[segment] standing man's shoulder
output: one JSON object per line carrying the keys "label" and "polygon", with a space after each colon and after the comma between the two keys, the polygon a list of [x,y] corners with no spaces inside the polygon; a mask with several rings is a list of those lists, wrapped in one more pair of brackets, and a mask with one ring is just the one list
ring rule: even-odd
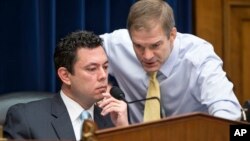
{"label": "standing man's shoulder", "polygon": [[125,42],[130,41],[130,37],[127,29],[120,29],[116,30],[112,31],[114,32],[109,33],[105,33],[99,36],[104,40],[105,43],[108,39],[108,41],[116,42],[120,42],[123,41]]}
{"label": "standing man's shoulder", "polygon": [[219,56],[215,53],[213,45],[207,41],[197,36],[190,34],[178,33],[175,42],[175,47],[177,47],[179,52],[178,56],[179,56],[180,59],[187,61],[196,66],[198,66],[209,60],[213,59],[213,62],[218,62],[216,63],[221,64],[222,62]]}
{"label": "standing man's shoulder", "polygon": [[186,46],[192,47],[199,46],[208,46],[212,47],[212,44],[205,40],[199,37],[192,34],[186,33],[179,33],[178,31],[177,35],[176,40],[182,43],[181,44],[181,45]]}
{"label": "standing man's shoulder", "polygon": [[114,36],[128,35],[129,35],[128,30],[126,29],[119,29],[115,30],[109,33],[105,33],[100,35],[102,37],[107,35]]}
{"label": "standing man's shoulder", "polygon": [[103,45],[105,50],[109,57],[110,53],[110,52],[117,54],[121,55],[123,54],[124,56],[124,52],[130,52],[128,53],[129,55],[132,51],[133,53],[132,42],[127,29],[121,29],[117,30],[114,30],[114,31],[110,33],[106,33],[99,36],[103,39]]}

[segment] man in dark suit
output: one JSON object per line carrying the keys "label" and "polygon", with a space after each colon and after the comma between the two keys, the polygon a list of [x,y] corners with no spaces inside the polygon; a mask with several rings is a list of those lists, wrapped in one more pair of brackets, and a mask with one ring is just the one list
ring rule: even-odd
{"label": "man in dark suit", "polygon": [[107,78],[108,60],[103,48],[102,47],[102,39],[91,32],[81,31],[75,32],[68,35],[59,42],[55,50],[54,57],[55,67],[62,84],[60,93],[51,98],[32,102],[25,104],[18,104],[11,107],[8,112],[6,117],[6,121],[4,125],[4,134],[6,138],[15,139],[51,139],[62,140],[66,139],[73,140],[80,140],[82,131],[81,132],[83,120],[81,119],[82,112],[89,113],[96,123],[99,129],[117,126],[124,126],[128,125],[127,110],[127,105],[122,101],[114,99],[107,91],[108,85]]}

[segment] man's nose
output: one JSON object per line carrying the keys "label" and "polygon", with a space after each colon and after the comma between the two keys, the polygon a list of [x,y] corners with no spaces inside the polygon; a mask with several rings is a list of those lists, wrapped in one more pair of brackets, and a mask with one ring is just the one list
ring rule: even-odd
{"label": "man's nose", "polygon": [[108,73],[107,75],[107,70],[103,68],[101,68],[99,72],[99,76],[98,76],[100,80],[107,79]]}
{"label": "man's nose", "polygon": [[149,50],[151,49],[146,48],[144,51],[143,56],[144,59],[149,60],[152,58],[153,58],[154,54],[153,56],[153,51]]}

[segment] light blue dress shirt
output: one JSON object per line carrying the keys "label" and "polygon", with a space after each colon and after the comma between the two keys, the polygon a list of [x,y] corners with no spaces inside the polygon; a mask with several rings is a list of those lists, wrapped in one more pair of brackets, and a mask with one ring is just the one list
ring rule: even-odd
{"label": "light blue dress shirt", "polygon": [[[233,91],[233,85],[227,78],[225,73],[222,68],[222,61],[215,53],[212,45],[206,41],[190,34],[177,33],[177,36],[175,40],[173,49],[168,59],[160,69],[157,78],[160,82],[161,100],[162,105],[165,112],[168,117],[195,112],[202,112],[219,117],[234,120],[239,120],[241,117],[241,107]],[[143,69],[134,52],[132,44],[127,29],[122,29],[101,35],[104,41],[104,47],[108,56],[109,62],[109,73],[116,78],[120,88],[121,88],[125,94],[126,101],[132,101],[145,98],[147,93],[148,83],[148,78],[147,74]],[[133,123],[142,122],[143,118],[144,102],[138,102],[133,104],[129,104],[130,112],[130,117]]]}

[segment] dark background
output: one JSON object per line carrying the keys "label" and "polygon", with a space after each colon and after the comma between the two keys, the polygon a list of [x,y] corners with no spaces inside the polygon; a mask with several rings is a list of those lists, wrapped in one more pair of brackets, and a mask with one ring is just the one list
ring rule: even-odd
{"label": "dark background", "polygon": [[[70,32],[83,29],[95,32],[97,34],[101,34],[107,32],[112,32],[113,30],[126,27],[126,19],[128,14],[129,8],[136,0],[0,0],[0,59],[1,63],[0,68],[0,94],[9,92],[24,91],[43,91],[56,92],[59,90],[59,86],[54,69],[53,58],[53,52],[58,40]],[[192,0],[167,0],[174,10],[177,28],[179,32],[189,33],[193,33],[192,24]]]}

